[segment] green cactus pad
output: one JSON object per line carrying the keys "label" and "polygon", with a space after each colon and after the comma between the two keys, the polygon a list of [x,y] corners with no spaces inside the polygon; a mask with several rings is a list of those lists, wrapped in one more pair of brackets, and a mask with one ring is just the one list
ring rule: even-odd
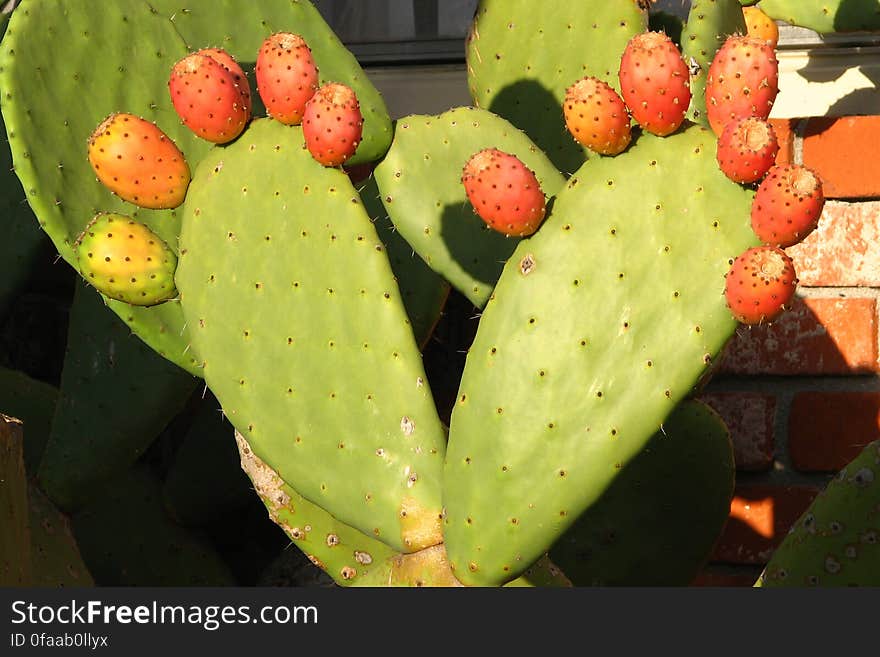
{"label": "green cactus pad", "polygon": [[432,334],[433,330],[441,315],[450,290],[450,285],[427,265],[403,237],[391,221],[380,198],[380,194],[374,177],[370,176],[367,180],[356,183],[364,207],[375,226],[378,236],[385,246],[387,254],[418,344],[423,348]]}
{"label": "green cactus pad", "polygon": [[27,483],[23,455],[22,424],[17,420],[0,413],[0,495],[0,568],[0,586],[4,587],[28,585],[31,577],[30,537]]}
{"label": "green cactus pad", "polygon": [[[14,172],[11,152],[7,143],[3,142],[0,146],[0,214],[4,237],[0,242],[0,317],[3,317],[9,304],[26,281],[37,258],[47,241],[27,203],[21,184]],[[8,19],[8,14],[0,14],[0,38],[4,34]],[[0,136],[6,136],[5,125],[0,117]]]}
{"label": "green cactus pad", "polygon": [[802,0],[761,0],[760,7],[771,18],[813,30],[820,33],[859,31],[873,31],[880,30],[880,0],[824,0],[820,2],[806,2]]}
{"label": "green cactus pad", "polygon": [[387,212],[401,234],[429,265],[478,307],[485,305],[507,259],[521,240],[492,231],[474,212],[461,182],[463,167],[471,155],[485,148],[494,147],[517,156],[535,173],[547,198],[554,195],[564,186],[564,179],[547,158],[526,135],[505,120],[487,111],[470,108],[457,108],[436,116],[410,116],[396,121],[394,142],[383,161],[377,166],[374,174]]}
{"label": "green cactus pad", "polygon": [[202,535],[177,525],[168,518],[162,505],[160,483],[150,471],[141,465],[129,470],[119,470],[115,479],[109,482],[96,499],[71,517],[71,526],[84,561],[98,586],[229,586],[237,584],[228,567],[216,550]]}
{"label": "green cactus pad", "polygon": [[186,526],[204,526],[214,522],[222,522],[224,515],[243,506],[253,498],[253,488],[241,468],[231,425],[223,415],[218,402],[209,393],[206,399],[201,402],[190,427],[176,451],[163,483],[163,498],[166,509],[175,521]]}
{"label": "green cactus pad", "polygon": [[689,400],[678,407],[636,456],[627,463],[602,496],[589,507],[550,551],[551,558],[577,586],[686,586],[690,584],[706,560],[728,517],[734,484],[735,469],[729,432],[720,417],[705,404]]}
{"label": "green cactus pad", "polygon": [[692,101],[687,115],[689,119],[706,127],[709,125],[706,113],[705,88],[709,67],[717,51],[723,44],[726,38],[733,34],[746,34],[747,30],[741,3],[737,0],[693,0],[686,24],[681,35],[683,56],[691,69],[691,82]]}
{"label": "green cactus pad", "polygon": [[737,328],[723,297],[724,277],[733,258],[756,242],[749,221],[752,192],[729,181],[715,164],[715,139],[711,131],[694,125],[665,139],[643,134],[626,152],[616,157],[591,160],[570,180],[538,235],[521,244],[508,262],[484,314],[468,356],[452,420],[444,479],[446,545],[457,576],[466,583],[496,583],[508,580],[544,553],[581,513],[599,499],[630,460],[643,448],[681,399],[687,396]]}
{"label": "green cactus pad", "polygon": [[387,568],[386,564],[400,554],[384,543],[339,521],[322,508],[308,501],[282,480],[275,471],[254,454],[250,446],[240,433],[236,432],[235,437],[241,461],[241,466],[253,483],[253,487],[266,507],[273,522],[279,525],[296,546],[316,565],[329,574],[338,585],[350,586],[368,578],[376,568]]}
{"label": "green cactus pad", "polygon": [[21,420],[25,427],[24,456],[26,470],[30,476],[35,475],[41,458],[50,434],[51,424],[58,398],[58,389],[44,382],[33,379],[23,372],[0,367],[0,412]]}
{"label": "green cactus pad", "polygon": [[33,568],[33,576],[32,585],[38,587],[85,587],[94,585],[91,575],[84,563],[70,528],[69,521],[35,485],[29,485],[31,556]]}
{"label": "green cactus pad", "polygon": [[618,73],[620,58],[628,41],[647,28],[647,14],[635,0],[606,0],[602,2],[547,2],[537,10],[533,0],[482,0],[478,7],[467,43],[468,84],[476,106],[487,109],[502,116],[527,133],[562,172],[572,173],[586,160],[588,151],[575,142],[565,129],[562,106],[568,86],[588,75],[599,77],[619,90]]}
{"label": "green cactus pad", "polygon": [[341,170],[322,167],[299,145],[301,129],[265,119],[253,122],[244,138],[226,148],[216,150],[197,168],[186,203],[177,284],[206,379],[233,425],[245,436],[256,454],[300,493],[341,520],[401,550],[415,550],[439,541],[440,481],[445,439],[416,345],[386,253],[350,179]]}
{"label": "green cactus pad", "polygon": [[83,282],[76,289],[70,316],[67,350],[61,379],[60,398],[53,418],[52,429],[38,472],[39,484],[56,505],[68,512],[81,506],[99,492],[103,483],[131,466],[153,441],[170,420],[182,409],[197,383],[196,379],[155,354],[151,349],[133,336],[122,322],[105,308],[101,297]]}
{"label": "green cactus pad", "polygon": [[[62,257],[76,268],[72,244],[98,211],[120,211],[146,223],[174,249],[177,245],[180,224],[178,211],[147,211],[121,201],[97,181],[86,157],[87,138],[108,114],[125,110],[157,123],[183,151],[192,167],[211,146],[184,128],[173,109],[167,89],[168,70],[188,51],[173,25],[157,15],[142,0],[120,0],[108,3],[96,12],[85,3],[71,3],[60,0],[30,0],[15,10],[0,48],[0,85],[3,89],[2,107],[16,171],[31,207]],[[192,371],[194,359],[179,306],[167,304],[153,308],[134,308],[116,301],[110,305],[135,332],[165,357]]]}
{"label": "green cactus pad", "polygon": [[[351,52],[347,50],[313,5],[307,0],[280,2],[276,0],[251,0],[243,3],[239,0],[147,0],[161,15],[169,18],[192,51],[207,47],[222,47],[232,54],[247,71],[251,70],[263,40],[274,32],[286,31],[300,34],[310,47],[319,70],[320,83],[337,82],[350,86],[356,93],[364,119],[363,136],[356,152],[346,165],[377,161],[387,151],[392,139],[391,121],[383,98],[368,78]],[[255,101],[260,101],[252,80],[252,95]],[[262,111],[262,107],[256,106],[255,113]]]}
{"label": "green cactus pad", "polygon": [[870,444],[832,480],[795,524],[771,558],[756,585],[765,587],[805,587],[880,586],[880,440]]}
{"label": "green cactus pad", "polygon": [[103,294],[111,298],[138,306],[152,306],[166,301],[176,294],[173,280],[177,262],[177,256],[160,237],[151,231],[148,226],[129,217],[114,213],[99,213],[85,228],[83,232],[77,239],[74,247],[77,257],[79,271],[85,280]]}

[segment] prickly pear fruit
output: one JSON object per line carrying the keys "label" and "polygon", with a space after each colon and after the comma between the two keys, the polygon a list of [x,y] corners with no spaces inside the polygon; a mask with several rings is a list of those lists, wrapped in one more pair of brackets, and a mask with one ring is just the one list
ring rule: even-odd
{"label": "prickly pear fruit", "polygon": [[768,246],[752,247],[736,258],[726,276],[725,295],[728,306],[736,319],[745,324],[755,324],[772,321],[783,312],[794,294],[797,283],[794,266],[791,260],[785,252],[778,248]]}
{"label": "prickly pear fruit", "polygon": [[658,32],[646,32],[637,35],[630,40],[625,49],[621,59],[619,74],[622,96],[634,119],[647,131],[660,136],[666,136],[676,131],[683,122],[691,99],[689,70],[679,50],[666,34]]}
{"label": "prickly pear fruit", "polygon": [[767,176],[757,190],[751,209],[751,221],[754,232],[765,244],[783,247],[791,246],[801,241],[816,228],[821,215],[825,200],[821,180],[812,170],[800,165],[779,165],[771,168]]}
{"label": "prickly pear fruit", "polygon": [[317,91],[319,82],[318,71],[310,49],[304,39],[299,35],[280,31],[267,37],[261,46],[256,62],[255,69],[258,91],[269,116],[286,125],[299,125],[302,121],[306,103]]}
{"label": "prickly pear fruit", "polygon": [[228,52],[221,48],[208,48],[199,50],[197,54],[201,54],[209,56],[226,69],[232,76],[241,94],[246,109],[249,115],[252,111],[252,103],[250,86],[245,73],[233,56]]}
{"label": "prickly pear fruit", "polygon": [[191,177],[190,170],[183,154],[172,140],[155,124],[131,114],[115,112],[105,119],[92,133],[88,141],[88,159],[99,180],[115,194],[124,200],[145,208],[156,209],[175,208],[183,202]]}
{"label": "prickly pear fruit", "polygon": [[611,86],[595,77],[587,76],[568,87],[563,108],[566,126],[576,141],[595,152],[604,155],[616,155],[623,151],[629,144],[631,140],[630,118],[623,100]]}
{"label": "prickly pear fruit", "polygon": [[753,116],[766,119],[769,115],[778,92],[778,64],[773,48],[762,39],[735,35],[728,38],[716,54],[709,68],[706,89],[707,116],[711,127],[716,135],[720,136],[728,122],[735,119]]}
{"label": "prickly pear fruit", "polygon": [[303,133],[306,145],[315,160],[326,166],[339,166],[351,157],[356,151],[362,137],[363,119],[355,92],[348,86],[338,83],[329,83],[320,87],[306,104],[303,119]]}
{"label": "prickly pear fruit", "polygon": [[126,216],[113,213],[99,213],[91,221],[77,239],[74,245],[79,270],[85,280],[108,297],[134,305],[143,306],[155,305],[176,296],[174,277],[177,264],[177,257],[167,244],[145,225]]}
{"label": "prickly pear fruit", "polygon": [[250,118],[246,100],[231,71],[212,57],[204,54],[192,53],[174,64],[168,84],[173,106],[185,125],[200,137],[214,143],[227,143],[239,136]]}
{"label": "prickly pear fruit", "polygon": [[719,166],[728,178],[737,183],[752,183],[762,179],[774,164],[779,147],[775,132],[769,122],[756,117],[747,117],[728,123],[718,141],[716,154]]}
{"label": "prickly pear fruit", "polygon": [[462,180],[468,197],[475,211],[491,228],[508,236],[524,236],[533,234],[539,227],[545,215],[545,196],[534,173],[514,155],[495,149],[484,149],[471,156],[463,169]]}
{"label": "prickly pear fruit", "polygon": [[778,27],[775,21],[758,7],[754,6],[743,7],[744,18],[747,26],[747,36],[762,39],[774,48],[778,45],[779,34]]}

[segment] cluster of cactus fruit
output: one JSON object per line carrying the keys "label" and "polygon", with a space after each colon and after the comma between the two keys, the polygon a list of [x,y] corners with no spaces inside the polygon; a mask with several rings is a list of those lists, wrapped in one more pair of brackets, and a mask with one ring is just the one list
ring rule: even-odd
{"label": "cluster of cactus fruit", "polygon": [[[128,0],[113,3],[85,32],[122,51],[135,33],[156,50],[158,64],[144,69],[140,89],[116,63],[94,73],[121,87],[111,98],[87,98],[79,116],[38,130],[29,113],[28,67],[66,81],[30,46],[43,23],[73,39],[84,29],[74,8],[63,24],[51,19],[61,0],[25,0],[14,15],[0,61],[4,118],[29,201],[62,255],[148,345],[192,374],[203,377],[232,424],[243,467],[277,525],[340,585],[546,585],[566,583],[653,583],[646,532],[668,531],[664,568],[686,582],[699,569],[728,513],[734,470],[729,434],[718,416],[691,398],[739,324],[772,321],[791,300],[798,281],[784,250],[816,228],[823,203],[821,180],[802,166],[775,164],[778,145],[768,118],[778,87],[772,36],[746,36],[746,16],[738,0],[695,1],[680,44],[649,26],[646,4],[629,0],[561,5],[537,16],[528,0],[482,0],[467,42],[468,73],[475,106],[390,121],[381,97],[309,2],[254,2],[225,16],[212,3]],[[440,419],[419,351],[442,309],[447,281],[482,312],[448,427]],[[68,135],[88,153],[88,167],[52,162],[59,135]],[[538,45],[563,33],[587,53],[561,62],[557,51],[518,47],[530,38]],[[687,530],[672,522],[674,504],[688,504]],[[256,95],[240,63],[255,59]],[[97,56],[92,45],[68,65],[75,68]],[[414,262],[427,264],[437,275],[416,274]]]}

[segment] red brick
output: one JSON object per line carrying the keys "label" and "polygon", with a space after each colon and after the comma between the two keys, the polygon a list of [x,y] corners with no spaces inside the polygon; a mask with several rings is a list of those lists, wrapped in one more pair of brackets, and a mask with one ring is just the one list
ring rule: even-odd
{"label": "red brick", "polygon": [[741,564],[765,564],[793,524],[804,512],[820,490],[811,486],[794,486],[744,485],[738,486],[731,504],[731,511],[726,525],[713,550],[711,561]]}
{"label": "red brick", "polygon": [[770,122],[778,139],[779,149],[776,159],[776,164],[786,164],[791,163],[794,159],[794,131],[798,121],[797,119],[771,119]]}
{"label": "red brick", "polygon": [[876,156],[877,145],[880,141],[880,116],[851,116],[838,118],[824,117],[810,119],[804,134],[803,153],[803,163],[818,173],[823,181],[826,198],[857,198],[880,197],[880,160]]}
{"label": "red brick", "polygon": [[801,243],[786,250],[793,259],[800,284],[804,286],[853,287],[880,287],[880,202],[875,201],[856,203],[829,201],[826,205],[817,229]]}
{"label": "red brick", "polygon": [[792,308],[770,325],[740,327],[727,348],[721,367],[723,372],[744,374],[815,375],[873,374],[880,371],[878,361],[876,300],[869,298],[803,298],[797,297]]}
{"label": "red brick", "polygon": [[880,392],[805,392],[794,396],[790,411],[788,437],[788,451],[795,469],[805,471],[838,471],[858,455],[867,444],[880,438]]}
{"label": "red brick", "polygon": [[701,399],[717,411],[722,417],[730,430],[733,444],[736,467],[740,470],[753,471],[768,469],[772,463],[774,446],[774,428],[776,405],[776,399],[774,395],[746,392],[733,392],[731,393],[709,393],[702,395]]}

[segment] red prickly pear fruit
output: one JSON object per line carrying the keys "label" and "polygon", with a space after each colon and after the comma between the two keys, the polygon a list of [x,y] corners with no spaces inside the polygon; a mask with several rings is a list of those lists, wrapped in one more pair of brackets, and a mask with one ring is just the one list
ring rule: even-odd
{"label": "red prickly pear fruit", "polygon": [[226,68],[232,76],[241,93],[244,105],[249,115],[251,114],[252,110],[251,90],[245,73],[241,67],[232,55],[226,51],[220,48],[208,48],[199,50],[197,54],[207,55]]}
{"label": "red prickly pear fruit", "polygon": [[794,266],[788,255],[778,247],[760,246],[749,249],[734,260],[726,276],[725,295],[727,303],[734,317],[740,322],[746,324],[756,324],[772,321],[784,311],[795,293],[797,282]]}
{"label": "red prickly pear fruit", "polygon": [[123,215],[112,213],[100,213],[94,217],[74,243],[74,247],[79,271],[86,281],[108,297],[133,305],[144,306],[156,305],[177,295],[174,278],[178,258],[167,244],[144,224]]}
{"label": "red prickly pear fruit", "polygon": [[303,119],[303,133],[306,145],[314,159],[325,166],[339,166],[349,159],[356,151],[362,137],[363,119],[355,92],[348,86],[337,83],[328,83],[319,88],[306,104]]}
{"label": "red prickly pear fruit", "polygon": [[779,148],[777,137],[770,123],[757,117],[749,117],[728,123],[717,143],[716,157],[720,168],[728,178],[735,182],[745,184],[756,182],[762,179],[774,164]]}
{"label": "red prickly pear fruit", "polygon": [[155,124],[131,114],[115,113],[109,116],[93,131],[88,141],[88,159],[99,180],[111,191],[124,200],[148,209],[165,209],[177,207],[183,203],[191,177],[191,172],[183,154],[172,140]]}
{"label": "red prickly pear fruit", "polygon": [[756,235],[766,244],[785,248],[801,241],[815,229],[818,224],[825,201],[821,180],[812,170],[800,165],[778,165],[771,168],[767,176],[759,187],[753,200],[751,211],[751,224]]}
{"label": "red prickly pear fruit", "polygon": [[478,216],[491,228],[508,236],[525,236],[533,234],[543,221],[545,213],[545,196],[534,173],[514,155],[491,148],[482,150],[470,157],[463,169],[462,180],[469,200]]}
{"label": "red prickly pear fruit", "polygon": [[286,125],[299,125],[302,121],[306,103],[317,92],[319,81],[318,71],[310,49],[303,38],[296,34],[282,32],[273,34],[263,42],[256,60],[255,71],[258,91],[269,116]]}
{"label": "red prickly pear fruit", "polygon": [[727,123],[732,120],[752,116],[767,119],[778,94],[778,64],[773,47],[761,39],[735,35],[728,38],[716,54],[709,68],[706,87],[707,116],[711,127],[717,136],[721,135]]}
{"label": "red prickly pear fruit", "polygon": [[625,150],[631,140],[630,118],[623,100],[610,85],[594,77],[585,77],[571,85],[567,90],[563,107],[564,117],[567,128],[577,142],[597,153],[605,155],[616,155]]}
{"label": "red prickly pear fruit", "polygon": [[174,64],[168,84],[173,106],[185,125],[198,136],[214,143],[227,143],[239,136],[244,129],[250,117],[246,102],[233,74],[225,66],[208,55],[193,53]]}
{"label": "red prickly pear fruit", "polygon": [[666,136],[676,131],[683,122],[691,100],[689,71],[680,51],[664,32],[646,32],[634,36],[628,43],[622,56],[619,71],[619,78],[622,96],[634,120],[647,131],[655,135]]}

